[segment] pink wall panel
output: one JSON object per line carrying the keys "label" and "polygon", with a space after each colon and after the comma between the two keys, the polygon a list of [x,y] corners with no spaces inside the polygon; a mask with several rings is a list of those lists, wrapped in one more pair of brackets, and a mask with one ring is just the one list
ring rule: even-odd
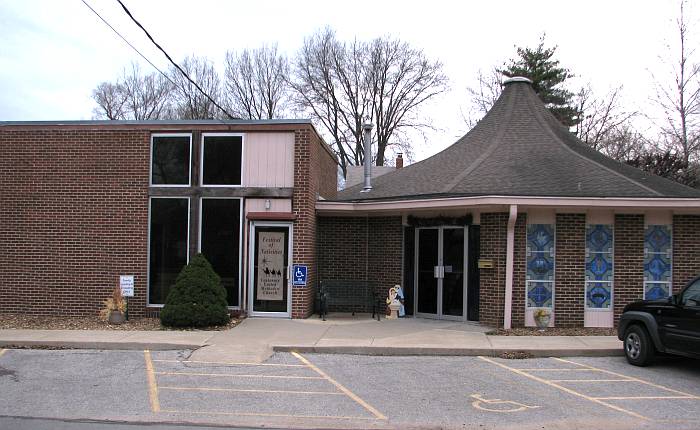
{"label": "pink wall panel", "polygon": [[293,187],[294,181],[293,171],[294,155],[294,133],[249,133],[245,135],[243,186],[254,187]]}

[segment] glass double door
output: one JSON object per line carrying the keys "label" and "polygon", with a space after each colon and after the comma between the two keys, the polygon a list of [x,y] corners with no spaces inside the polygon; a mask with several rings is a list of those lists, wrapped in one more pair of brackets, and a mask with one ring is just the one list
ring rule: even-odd
{"label": "glass double door", "polygon": [[466,229],[462,227],[432,227],[428,228],[420,228],[416,230],[416,300],[416,315],[423,317],[464,321],[466,317],[465,307],[466,301]]}

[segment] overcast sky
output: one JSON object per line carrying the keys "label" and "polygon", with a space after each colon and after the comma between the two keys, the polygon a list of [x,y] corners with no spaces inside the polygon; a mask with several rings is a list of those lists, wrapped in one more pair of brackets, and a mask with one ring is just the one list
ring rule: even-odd
{"label": "overcast sky", "polygon": [[[342,39],[369,39],[386,34],[402,39],[424,50],[429,57],[441,60],[451,81],[451,91],[426,109],[440,130],[429,134],[429,144],[417,141],[416,158],[421,159],[447,146],[466,131],[461,112],[468,104],[466,88],[475,82],[477,71],[501,64],[516,53],[514,46],[536,46],[541,33],[546,33],[548,43],[558,45],[558,60],[577,75],[576,85],[590,83],[599,95],[616,86],[624,84],[623,98],[630,109],[648,110],[652,94],[651,73],[662,76],[665,72],[659,56],[668,51],[667,44],[675,41],[674,20],[678,11],[678,2],[668,0],[646,1],[441,1],[422,2],[399,1],[234,1],[148,1],[124,0],[132,13],[176,60],[191,54],[208,57],[222,67],[225,52],[230,49],[255,48],[264,43],[277,43],[282,51],[292,55],[300,46],[304,38],[320,28],[331,25]],[[129,62],[140,61],[144,70],[150,68],[79,0],[0,0],[0,120],[59,120],[92,119],[91,90],[101,81],[114,80]],[[167,68],[167,61],[128,18],[115,0],[85,0],[162,70]],[[691,8],[688,12],[690,24],[698,24],[696,11]]]}

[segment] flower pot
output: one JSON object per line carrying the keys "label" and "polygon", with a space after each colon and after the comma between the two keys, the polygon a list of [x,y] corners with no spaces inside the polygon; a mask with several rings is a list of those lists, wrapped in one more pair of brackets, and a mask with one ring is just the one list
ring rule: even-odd
{"label": "flower pot", "polygon": [[535,317],[534,320],[539,330],[542,331],[549,326],[550,321],[551,317],[550,315],[542,315],[544,316]]}
{"label": "flower pot", "polygon": [[118,310],[112,310],[109,315],[108,320],[109,324],[121,324],[125,322],[125,317],[123,312]]}

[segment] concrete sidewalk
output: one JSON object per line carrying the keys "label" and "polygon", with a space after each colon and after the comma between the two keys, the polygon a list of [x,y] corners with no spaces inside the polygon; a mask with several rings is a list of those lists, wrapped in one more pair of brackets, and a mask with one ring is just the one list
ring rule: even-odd
{"label": "concrete sidewalk", "polygon": [[505,352],[522,351],[535,356],[606,356],[622,354],[622,343],[616,337],[606,336],[492,336],[484,334],[490,329],[477,324],[410,318],[404,319],[375,321],[366,316],[332,315],[325,323],[316,317],[304,320],[249,318],[233,329],[225,331],[134,331],[60,330],[0,330],[0,347],[54,347],[104,349],[146,349],[157,350],[193,349],[192,360],[219,362],[263,362],[276,351],[288,351],[374,355],[474,355],[497,356]]}

